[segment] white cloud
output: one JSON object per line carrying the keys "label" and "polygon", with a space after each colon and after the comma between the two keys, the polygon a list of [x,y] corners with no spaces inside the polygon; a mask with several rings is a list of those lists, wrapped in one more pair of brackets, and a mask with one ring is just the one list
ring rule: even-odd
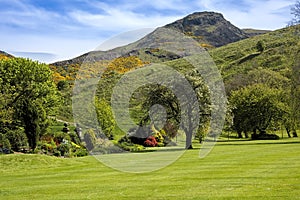
{"label": "white cloud", "polygon": [[[31,58],[35,59],[37,54],[42,53],[46,53],[54,55],[51,59],[45,58],[40,57],[40,61],[49,63],[60,60],[70,59],[85,53],[93,50],[101,43],[106,39],[101,37],[97,39],[92,38],[83,40],[84,39],[62,38],[57,38],[55,37],[51,38],[47,36],[39,35],[25,35],[19,34],[17,35],[8,35],[0,38],[1,49],[9,53],[10,51],[13,55],[15,51],[16,52],[22,52],[22,54],[26,53],[33,53]],[[12,45],[12,41],[15,43]]]}
{"label": "white cloud", "polygon": [[108,31],[112,30],[121,32],[125,30],[130,30],[139,28],[154,27],[161,26],[171,22],[179,18],[181,16],[170,16],[154,15],[150,17],[140,14],[129,11],[111,8],[107,12],[107,14],[93,14],[85,12],[79,10],[70,12],[69,16],[78,22],[84,25]]}
{"label": "white cloud", "polygon": [[[106,3],[93,0],[80,0],[86,7],[80,7],[72,5],[79,1],[61,1],[62,6],[67,7],[64,11],[46,8],[42,8],[29,3],[29,0],[9,0],[11,1],[0,0],[1,5],[5,5],[0,10],[0,50],[16,51],[41,52],[50,53],[58,55],[56,59],[67,59],[96,48],[99,44],[110,36],[127,31],[143,28],[153,28],[167,24],[179,19],[192,12],[205,10],[221,12],[225,17],[235,25],[242,28],[275,29],[284,27],[290,19],[290,6],[294,4],[294,0],[242,0],[238,1],[232,0],[225,1],[221,0],[193,0],[189,1],[177,0],[167,0],[163,1],[159,0],[139,1],[132,0],[111,2],[106,1]],[[93,11],[88,9],[93,7]]]}
{"label": "white cloud", "polygon": [[286,26],[288,22],[291,18],[290,13],[290,6],[294,4],[294,0],[247,0],[241,1],[236,4],[241,4],[240,6],[234,5],[230,7],[230,4],[227,4],[220,0],[203,0],[199,3],[209,10],[214,10],[223,13],[225,17],[235,25],[241,28],[247,28],[268,29],[272,30],[282,28]]}

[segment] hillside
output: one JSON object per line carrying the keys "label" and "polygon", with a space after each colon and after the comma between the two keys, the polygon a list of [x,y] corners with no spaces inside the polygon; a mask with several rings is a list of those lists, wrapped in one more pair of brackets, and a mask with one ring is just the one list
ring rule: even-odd
{"label": "hillside", "polygon": [[[222,14],[213,12],[196,12],[185,17],[172,23],[163,26],[163,28],[173,29],[193,38],[194,39],[199,42],[200,45],[206,48],[218,47],[234,42],[244,39],[249,37],[250,35],[238,28],[233,25],[228,21],[224,18]],[[76,65],[80,64],[84,61],[87,56],[93,61],[98,61],[104,52],[100,51],[93,51],[95,52],[90,52],[69,60],[62,61],[51,64],[53,66],[60,67],[58,66]],[[149,34],[144,38],[150,37],[156,33],[158,30],[157,28],[154,32]],[[168,58],[174,59],[171,54]],[[134,54],[139,53],[137,52],[132,52]],[[140,53],[145,54],[145,52],[138,52]]]}
{"label": "hillside", "polygon": [[[245,76],[255,70],[259,70],[263,69],[275,72],[275,73],[283,78],[290,79],[291,75],[291,68],[296,62],[300,50],[298,33],[300,26],[295,26],[274,31],[261,35],[250,38],[218,48],[208,51],[221,71],[228,90],[235,89],[245,84]],[[258,47],[258,43],[263,44],[263,49],[259,50]]]}
{"label": "hillside", "polygon": [[272,31],[269,30],[265,30],[251,29],[242,29],[247,35],[251,37],[263,34],[265,34]]}
{"label": "hillside", "polygon": [[[248,34],[251,32],[258,35],[241,40],[216,48],[206,48],[222,74],[227,94],[230,96],[231,91],[236,90],[242,87],[258,83],[262,83],[274,88],[280,87],[290,91],[290,86],[292,74],[292,66],[294,66],[299,50],[299,39],[298,32],[299,26],[295,26],[274,31],[264,33],[264,31],[252,30],[247,30]],[[141,63],[159,63],[164,62],[164,64],[179,70],[180,73],[187,73],[192,68],[182,57],[185,55],[175,54],[156,47],[149,48],[156,37],[157,29],[142,39],[132,44],[105,52],[98,51],[88,53],[74,59],[55,63],[49,67],[55,71],[55,78],[57,81],[64,80],[68,81],[72,84],[76,77],[76,72],[81,68],[81,76],[83,75],[81,63],[88,58],[88,67],[84,69],[84,76],[89,77],[96,77],[99,73],[99,66],[104,69],[107,68],[119,70],[113,77],[106,76],[98,92],[102,92],[109,99],[111,93],[111,89],[123,73],[129,70],[122,67],[122,65],[130,63],[135,60]],[[71,104],[67,103],[60,115],[67,119],[72,117]],[[169,40],[168,35],[164,35],[161,41],[164,44],[175,42],[174,37]],[[119,62],[116,55],[121,55],[125,62]],[[70,97],[71,91],[69,91],[66,96]],[[72,100],[67,98],[66,103]],[[145,48],[139,49],[140,45]],[[202,42],[198,44],[202,47]],[[140,50],[129,50],[131,49],[138,49]],[[122,72],[120,75],[120,68]]]}
{"label": "hillside", "polygon": [[14,57],[13,56],[3,51],[0,51],[0,59],[10,58]]}
{"label": "hillside", "polygon": [[167,28],[172,28],[185,34],[191,36],[201,43],[206,43],[210,45],[215,47],[219,47],[225,45],[229,43],[235,42],[249,37],[249,35],[242,30],[233,25],[228,21],[224,18],[222,14],[213,12],[196,12],[184,18],[174,22],[165,26]]}
{"label": "hillside", "polygon": [[[228,95],[232,91],[244,86],[252,84],[256,81],[264,83],[272,78],[271,86],[282,85],[288,89],[291,76],[291,67],[295,64],[296,54],[299,50],[299,39],[296,33],[300,26],[295,26],[274,31],[252,37],[217,48],[210,49],[209,53],[220,70],[223,77],[227,93]],[[101,65],[109,63],[110,57],[107,55],[111,55],[127,47],[121,47],[108,52],[93,52],[74,59],[69,61],[58,62],[50,66],[56,73],[55,80],[62,80],[73,81],[76,77],[76,73],[81,66],[81,62],[88,57],[91,63],[88,69],[86,69],[87,76],[97,76],[99,61],[96,60],[103,59]],[[135,50],[123,55],[139,58],[142,62],[149,63],[165,62],[169,66],[183,69],[190,68],[187,63],[182,61],[181,56],[159,49],[145,48],[147,49]],[[136,45],[145,42],[154,35],[150,34],[143,39],[134,44]],[[68,116],[71,116],[72,111],[63,109],[63,113],[69,113]],[[258,43],[261,43],[263,49],[258,49]],[[113,86],[107,85],[102,88],[110,88]],[[106,81],[109,83],[112,81]]]}
{"label": "hillside", "polygon": [[[262,68],[274,71],[285,77],[289,77],[290,67],[294,64],[296,53],[299,49],[298,38],[296,32],[299,27],[295,26],[265,33],[266,34],[261,34],[236,42],[225,45],[221,47],[210,49],[209,52],[216,64],[220,69],[226,82],[236,78],[236,74],[246,73],[254,69]],[[81,64],[87,56],[91,62],[97,62],[97,60],[102,59],[107,52],[91,52],[70,60],[54,63],[50,67],[64,77],[68,76],[70,80],[74,79],[76,71],[78,70]],[[181,58],[181,56],[158,49],[145,48],[138,51],[134,50],[124,56],[138,56],[141,60],[149,62],[162,62],[179,59]],[[257,48],[257,43],[262,42],[264,50],[261,53]],[[265,31],[252,30],[252,32],[257,32],[262,33]],[[145,37],[151,37],[151,34]],[[111,58],[107,57],[108,61]]]}

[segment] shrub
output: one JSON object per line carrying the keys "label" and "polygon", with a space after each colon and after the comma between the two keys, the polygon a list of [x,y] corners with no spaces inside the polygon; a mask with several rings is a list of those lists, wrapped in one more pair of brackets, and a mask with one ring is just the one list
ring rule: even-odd
{"label": "shrub", "polygon": [[[132,142],[131,137],[125,136],[121,138],[120,139],[116,145],[122,149],[126,151],[134,152],[138,152],[143,150],[144,148],[144,146],[139,144],[136,144]],[[144,139],[139,139],[144,141],[146,140]]]}
{"label": "shrub", "polygon": [[252,134],[251,137],[252,140],[277,140],[281,138],[277,135],[275,134],[260,133],[262,134]]}
{"label": "shrub", "polygon": [[256,49],[260,52],[263,52],[265,47],[263,41],[259,40],[261,41],[258,41],[256,45]]}
{"label": "shrub", "polygon": [[54,134],[54,141],[56,144],[57,145],[61,144],[65,136],[65,133],[61,132],[58,132]]}
{"label": "shrub", "polygon": [[158,144],[154,136],[150,136],[145,140],[144,145],[146,147],[154,147],[158,145]]}
{"label": "shrub", "polygon": [[70,152],[71,148],[71,145],[67,143],[65,144],[61,143],[63,144],[60,144],[57,148],[58,152],[59,150],[62,157],[63,156],[71,157],[71,150]]}
{"label": "shrub", "polygon": [[17,129],[15,130],[10,130],[5,134],[7,139],[9,140],[9,142],[11,145],[12,150],[16,151],[20,151],[22,149],[26,149],[24,148],[28,147],[27,138],[25,133],[23,129]]}
{"label": "shrub", "polygon": [[0,133],[0,147],[3,151],[3,149],[7,149],[10,150],[11,149],[11,145],[7,137],[6,136],[6,135]]}
{"label": "shrub", "polygon": [[126,151],[135,152],[139,152],[144,150],[144,146],[136,144],[131,143],[127,143],[125,142],[123,143],[118,143],[117,146]]}
{"label": "shrub", "polygon": [[9,140],[7,139],[5,135],[0,133],[0,154],[8,154],[12,153],[11,148],[11,146]]}
{"label": "shrub", "polygon": [[164,138],[161,133],[162,132],[157,132],[153,135],[154,137],[158,143],[163,143],[164,142]]}
{"label": "shrub", "polygon": [[80,148],[81,149],[76,149],[74,153],[73,152],[73,156],[77,157],[81,157],[86,156],[88,155],[88,151],[86,149]]}

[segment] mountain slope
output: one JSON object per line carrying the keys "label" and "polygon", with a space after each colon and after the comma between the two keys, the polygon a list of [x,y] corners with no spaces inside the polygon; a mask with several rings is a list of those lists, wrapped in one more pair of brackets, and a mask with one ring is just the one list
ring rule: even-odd
{"label": "mountain slope", "polygon": [[[260,35],[211,50],[209,52],[222,74],[226,87],[227,91],[238,89],[238,88],[247,84],[246,78],[251,82],[257,81],[259,80],[250,80],[249,75],[255,73],[258,77],[258,73],[270,73],[274,77],[280,77],[283,82],[289,82],[290,78],[291,78],[292,68],[299,59],[300,46],[298,33],[300,29],[300,26],[295,26],[270,32],[266,34]],[[273,84],[275,88],[277,84],[282,84],[278,82]],[[261,50],[259,46],[259,42],[263,47]]]}
{"label": "mountain slope", "polygon": [[251,37],[259,35],[269,33],[267,32],[272,32],[269,30],[264,30],[252,29],[248,28],[250,29],[242,29],[247,35]]}
{"label": "mountain slope", "polygon": [[[296,53],[300,50],[299,41],[300,38],[297,33],[300,29],[300,26],[295,26],[270,32],[266,34],[260,35],[253,37],[237,42],[233,43],[217,48],[210,50],[209,52],[212,57],[217,65],[222,71],[224,75],[244,71],[248,69],[260,67],[264,68],[268,68],[281,73],[284,75],[288,67],[294,64],[295,60]],[[262,43],[263,47],[262,51],[258,49],[258,43]]]}
{"label": "mountain slope", "polygon": [[[176,21],[163,27],[164,28],[173,29],[180,32],[185,34],[191,37],[200,43],[200,45],[206,48],[218,47],[247,38],[250,36],[242,30],[238,28],[233,25],[228,21],[224,19],[223,15],[219,13],[209,12],[196,12],[182,19]],[[95,61],[100,60],[96,57],[98,57],[104,53],[100,51],[93,51],[95,52],[90,52],[69,60],[62,61],[53,63],[52,66],[64,66],[69,65],[80,64],[84,61],[87,56]],[[147,36],[148,37],[155,34],[156,30]],[[139,52],[133,52],[135,54]]]}
{"label": "mountain slope", "polygon": [[[300,26],[296,26],[273,31],[246,30],[247,33],[233,26],[223,18],[221,14],[206,12],[202,13],[195,13],[173,23],[165,26],[172,29],[181,30],[181,32],[192,31],[192,37],[196,39],[201,38],[193,34],[200,34],[199,26],[208,27],[211,25],[212,33],[217,35],[225,23],[230,31],[237,36],[229,39],[232,41],[240,40],[217,48],[210,49],[209,52],[222,74],[228,90],[236,89],[246,83],[243,79],[249,73],[257,73],[252,70],[264,69],[275,72],[279,76],[289,79],[291,74],[291,66],[293,66],[300,50],[300,46],[298,33]],[[64,76],[70,76],[70,71],[73,74],[78,70],[82,62],[88,57],[90,62],[96,62],[101,59],[103,60],[103,55],[110,55],[117,50],[112,50],[108,52],[102,52],[98,51],[88,53],[71,60],[54,63],[51,68]],[[138,57],[143,61],[150,62],[164,62],[174,60],[175,66],[178,59],[182,57],[159,49],[144,48],[146,49],[134,50],[122,56],[134,56]],[[133,44],[137,46],[142,43],[152,42],[148,39],[154,36],[157,30]],[[124,49],[130,49],[130,45],[124,47],[116,48],[120,50]],[[247,38],[251,31],[255,36]],[[206,28],[203,33],[208,31]],[[110,60],[108,56],[106,61]],[[260,42],[261,48],[258,47]],[[202,38],[199,42],[203,42]]]}
{"label": "mountain slope", "polygon": [[182,19],[176,21],[172,23],[165,26],[167,28],[172,28],[185,34],[193,37],[201,43],[205,42],[215,47],[219,47],[224,45],[244,39],[248,38],[249,36],[247,33],[231,24],[229,21],[225,20],[222,14],[213,12],[196,12]]}
{"label": "mountain slope", "polygon": [[3,51],[0,51],[0,59],[12,58],[13,56]]}

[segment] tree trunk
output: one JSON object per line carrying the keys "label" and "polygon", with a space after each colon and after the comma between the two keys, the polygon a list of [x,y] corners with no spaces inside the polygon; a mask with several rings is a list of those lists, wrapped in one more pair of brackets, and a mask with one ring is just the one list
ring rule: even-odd
{"label": "tree trunk", "polygon": [[243,138],[242,133],[243,132],[239,131],[236,133],[238,134],[238,138]]}
{"label": "tree trunk", "polygon": [[296,130],[294,130],[292,134],[293,134],[293,137],[298,137]]}
{"label": "tree trunk", "polygon": [[264,129],[259,129],[259,134],[263,134],[261,135],[266,134],[266,130]]}
{"label": "tree trunk", "polygon": [[286,128],[286,131],[289,138],[291,138],[290,132],[289,128]]}
{"label": "tree trunk", "polygon": [[31,150],[34,150],[36,148],[37,144],[37,140],[34,134],[30,133],[27,133],[26,135],[28,139],[28,143]]}
{"label": "tree trunk", "polygon": [[192,133],[188,132],[186,132],[186,147],[184,148],[189,149],[193,149],[192,144]]}
{"label": "tree trunk", "polygon": [[244,130],[245,138],[249,138],[249,136],[246,130],[245,132]]}

